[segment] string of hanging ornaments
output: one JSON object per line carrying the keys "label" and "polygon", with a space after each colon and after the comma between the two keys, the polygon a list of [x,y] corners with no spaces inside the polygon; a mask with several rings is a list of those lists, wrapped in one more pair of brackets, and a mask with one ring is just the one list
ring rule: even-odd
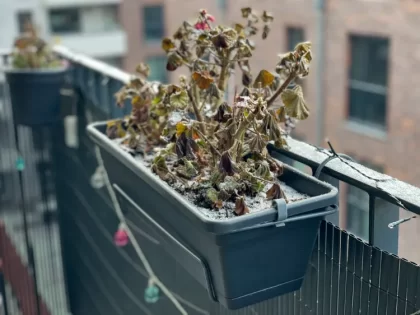
{"label": "string of hanging ornaments", "polygon": [[146,303],[156,303],[159,299],[160,291],[163,292],[179,311],[183,315],[188,315],[187,311],[182,306],[169,289],[162,283],[153,270],[149,262],[144,253],[127,224],[125,217],[121,209],[115,193],[109,180],[108,175],[104,167],[104,163],[99,148],[95,146],[96,157],[99,169],[102,173],[103,181],[107,189],[117,216],[120,222],[117,230],[114,235],[114,242],[116,246],[122,247],[126,246],[130,243],[135,250],[139,258],[144,266],[149,278],[148,284],[144,293],[144,299]]}

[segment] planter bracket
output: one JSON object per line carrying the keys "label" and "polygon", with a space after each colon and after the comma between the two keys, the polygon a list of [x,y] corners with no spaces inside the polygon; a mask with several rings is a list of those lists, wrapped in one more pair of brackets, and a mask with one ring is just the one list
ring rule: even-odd
{"label": "planter bracket", "polygon": [[287,205],[284,199],[277,199],[273,201],[274,206],[277,211],[278,216],[277,217],[276,227],[281,227],[285,226],[285,222],[283,221],[287,220],[288,216]]}
{"label": "planter bracket", "polygon": [[171,255],[180,265],[185,267],[186,271],[189,273],[203,285],[207,290],[211,299],[217,302],[217,295],[212,282],[212,278],[210,270],[206,261],[203,259],[189,247],[184,244],[179,238],[175,236],[163,227],[140,207],[136,202],[132,200],[122,188],[116,184],[113,184],[113,187],[116,192],[123,211],[123,212],[127,213],[127,209],[130,208],[143,218],[147,224],[153,227],[154,235],[158,240],[163,250]]}

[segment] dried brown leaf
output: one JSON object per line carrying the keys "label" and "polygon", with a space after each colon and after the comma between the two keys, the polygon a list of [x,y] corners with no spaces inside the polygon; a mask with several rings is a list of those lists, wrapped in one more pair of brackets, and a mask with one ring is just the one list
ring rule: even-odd
{"label": "dried brown leaf", "polygon": [[273,15],[272,14],[272,13],[265,11],[264,11],[262,16],[262,20],[266,23],[272,22],[274,19]]}
{"label": "dried brown leaf", "polygon": [[228,175],[231,176],[238,172],[238,169],[236,165],[232,159],[230,154],[229,151],[225,151],[222,155],[220,159],[219,166],[219,171]]}
{"label": "dried brown leaf", "polygon": [[259,88],[260,86],[264,88],[272,84],[275,78],[275,77],[273,74],[266,70],[261,70],[255,80],[254,84],[254,88]]}
{"label": "dried brown leaf", "polygon": [[197,86],[201,89],[207,89],[211,86],[210,85],[214,80],[210,75],[210,73],[206,71],[200,72],[195,71],[192,75],[193,80],[196,82]]}
{"label": "dried brown leaf", "polygon": [[266,198],[269,200],[273,200],[280,199],[284,198],[284,193],[278,183],[274,183],[270,189],[266,192]]}
{"label": "dried brown leaf", "polygon": [[303,92],[301,86],[297,85],[292,89],[287,89],[282,92],[281,98],[285,106],[285,110],[287,115],[293,118],[297,119],[302,120],[306,119],[309,115],[309,110],[303,96]]}
{"label": "dried brown leaf", "polygon": [[252,13],[252,9],[250,7],[246,7],[241,9],[242,17],[244,18],[248,18],[251,13]]}
{"label": "dried brown leaf", "polygon": [[161,43],[162,49],[166,52],[168,52],[172,50],[176,47],[174,42],[169,38],[164,38],[162,41],[162,45]]}
{"label": "dried brown leaf", "polygon": [[235,203],[235,211],[236,215],[240,216],[246,214],[250,212],[249,209],[246,204],[245,201],[244,197],[240,196],[242,197],[237,197]]}

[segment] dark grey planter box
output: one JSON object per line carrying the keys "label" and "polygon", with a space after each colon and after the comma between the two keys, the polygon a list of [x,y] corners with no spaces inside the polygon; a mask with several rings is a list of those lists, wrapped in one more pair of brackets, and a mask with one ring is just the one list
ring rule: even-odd
{"label": "dark grey planter box", "polygon": [[13,116],[15,124],[29,126],[34,126],[47,125],[55,123],[60,119],[60,90],[64,82],[64,78],[68,67],[55,69],[44,69],[28,70],[12,69],[6,70],[6,79],[9,86],[10,96],[12,106]]}
{"label": "dark grey planter box", "polygon": [[88,126],[88,133],[95,143],[99,146],[109,178],[115,189],[123,210],[144,231],[152,231],[166,251],[173,255],[178,262],[209,291],[210,297],[230,309],[237,309],[297,290],[301,287],[305,273],[317,236],[319,225],[324,216],[336,212],[337,189],[286,165],[282,179],[288,185],[312,197],[307,199],[287,204],[282,200],[275,201],[273,208],[223,221],[210,219],[128,153],[123,150],[105,135],[106,121]]}

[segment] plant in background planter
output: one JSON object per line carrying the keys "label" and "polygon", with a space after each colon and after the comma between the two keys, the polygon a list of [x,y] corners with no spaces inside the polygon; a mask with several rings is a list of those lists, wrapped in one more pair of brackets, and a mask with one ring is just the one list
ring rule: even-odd
{"label": "plant in background planter", "polygon": [[9,87],[14,119],[15,123],[29,126],[50,124],[56,122],[59,117],[60,111],[60,89],[62,85],[67,66],[55,56],[45,41],[38,37],[37,33],[34,27],[28,23],[25,27],[25,32],[15,40],[11,56],[11,66],[6,69],[6,77]]}
{"label": "plant in background planter", "polygon": [[[301,284],[316,237],[319,224],[324,215],[336,211],[328,207],[336,204],[337,194],[336,189],[275,160],[268,153],[267,146],[271,141],[276,147],[287,148],[286,135],[280,124],[290,118],[307,119],[309,112],[300,86],[292,84],[294,79],[307,76],[312,58],[311,43],[299,43],[294,50],[282,55],[273,72],[261,70],[253,80],[249,61],[255,48],[250,38],[262,30],[262,39],[267,38],[273,17],[266,11],[259,15],[250,8],[243,8],[241,12],[247,23],[230,26],[213,26],[214,18],[203,9],[194,23],[184,22],[172,38],[164,38],[161,45],[168,55],[167,70],[171,72],[184,65],[190,74],[180,77],[178,84],[158,84],[147,81],[148,67],[142,64],[137,67],[138,75],[117,93],[117,102],[121,105],[126,98],[131,99],[132,113],[127,118],[91,125],[88,129],[94,141],[101,146],[106,169],[124,207],[140,214],[160,231],[169,251],[207,288],[213,297],[230,308],[238,308],[298,289]],[[241,72],[243,88],[232,100],[225,99],[228,77],[235,73],[235,64]]]}

